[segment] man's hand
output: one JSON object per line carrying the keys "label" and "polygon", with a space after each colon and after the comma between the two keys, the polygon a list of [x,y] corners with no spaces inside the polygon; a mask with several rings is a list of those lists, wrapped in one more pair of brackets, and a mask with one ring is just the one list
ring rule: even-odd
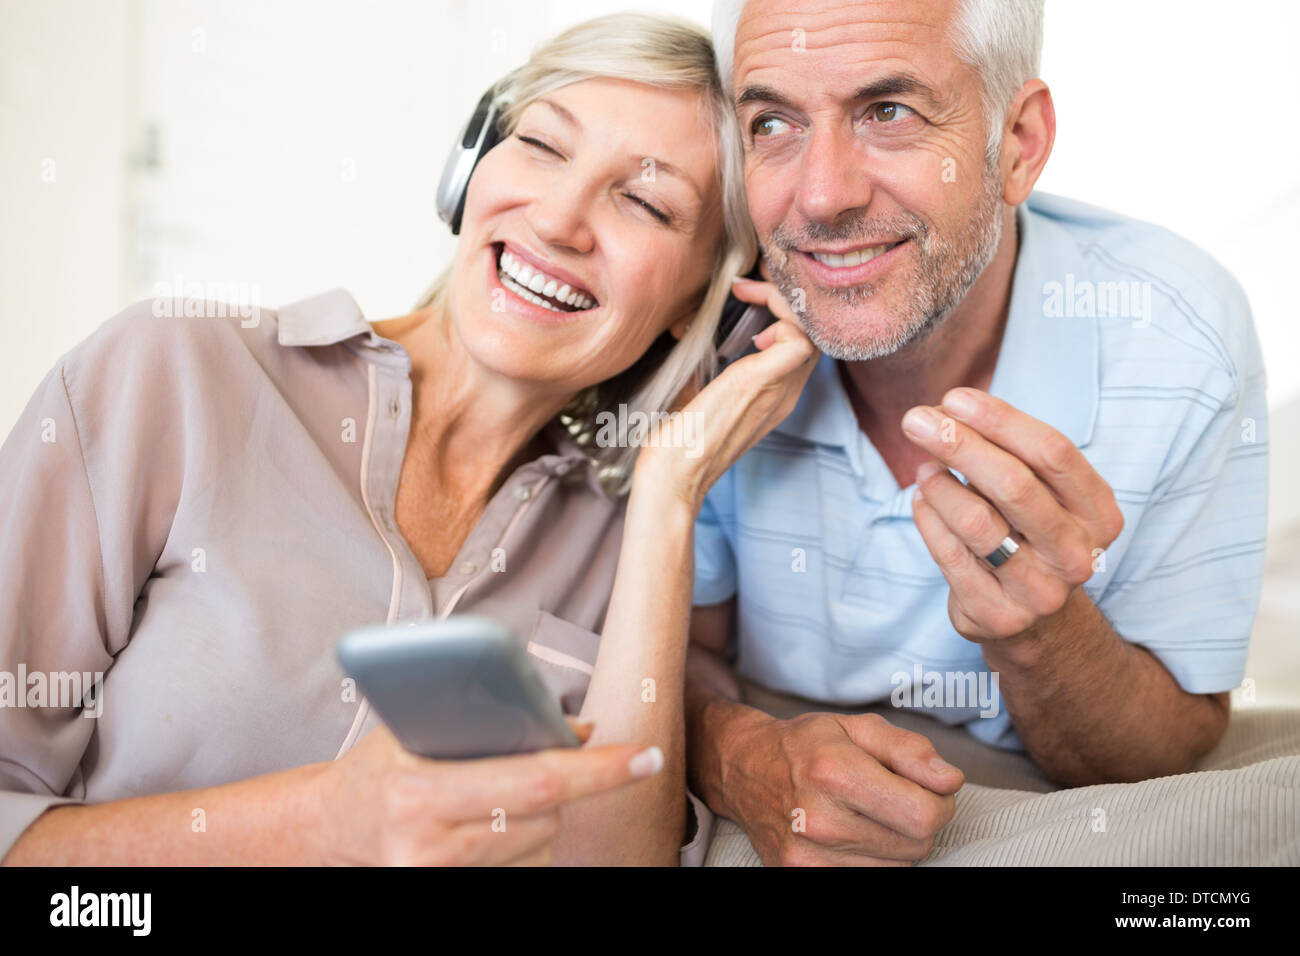
{"label": "man's hand", "polygon": [[740,824],[766,865],[906,865],[930,854],[935,833],[954,816],[954,793],[965,783],[961,771],[943,761],[925,736],[896,727],[877,714],[845,715],[813,713],[782,721],[764,715],[748,724],[727,743],[723,772],[729,815]]}
{"label": "man's hand", "polygon": [[[938,459],[919,467],[913,516],[929,550],[950,586],[949,614],[957,632],[977,643],[1023,634],[1041,620],[1060,611],[1075,590],[1092,576],[1095,561],[1120,533],[1124,521],[1111,489],[1072,442],[1059,432],[998,399],[971,388],[949,390],[940,407],[917,406],[903,417],[904,435]],[[1020,545],[998,568],[983,561],[1009,536]],[[964,486],[946,468],[960,472],[969,482]]]}

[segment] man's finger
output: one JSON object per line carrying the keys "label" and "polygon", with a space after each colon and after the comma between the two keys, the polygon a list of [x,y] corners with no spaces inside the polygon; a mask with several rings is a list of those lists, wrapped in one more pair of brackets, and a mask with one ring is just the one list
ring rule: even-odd
{"label": "man's finger", "polygon": [[955,793],[964,783],[964,774],[956,767],[944,761],[927,738],[920,734],[895,726],[882,716],[875,714],[863,714],[849,720],[848,729],[854,743],[874,756],[881,765],[908,782],[916,784],[933,794],[948,795]]}
{"label": "man's finger", "polygon": [[[903,417],[903,429],[906,436],[946,465],[957,470],[994,505],[1011,526],[1049,557],[1057,557],[1074,545],[1087,545],[1087,541],[1073,541],[1081,527],[1050,490],[1026,464],[967,425],[946,417],[943,410],[927,406],[916,406]],[[1090,544],[1083,551],[1090,553]]]}
{"label": "man's finger", "polygon": [[972,553],[981,557],[992,553],[1012,531],[1007,521],[988,500],[960,482],[939,463],[925,462],[917,469],[916,482],[924,502],[934,508],[946,525]]}
{"label": "man's finger", "polygon": [[[926,490],[919,485],[913,500],[913,516],[926,547],[950,587],[963,603],[969,606],[972,600],[977,602],[990,601],[1002,595],[1002,584],[998,577],[978,559],[967,542],[951,529],[924,494],[937,480],[932,477],[924,482]],[[956,482],[949,474],[949,480]]]}
{"label": "man's finger", "polygon": [[866,865],[873,861],[891,861],[908,862],[923,858],[928,853],[927,838],[910,836],[890,828],[878,821],[846,807],[832,794],[823,794],[823,799],[805,808],[803,840],[814,845],[803,849],[822,855],[824,863],[845,862],[834,858],[847,855],[858,857],[858,865]]}
{"label": "man's finger", "polygon": [[[984,622],[991,632],[1000,635],[1019,632],[1030,624],[1027,615],[1046,615],[1058,609],[1073,584],[1062,579],[1060,569],[1044,564],[1034,546],[1023,546],[997,569],[990,569],[982,562],[974,562],[960,551],[962,545],[977,559],[992,554],[1009,532],[1005,520],[988,501],[940,467],[932,472],[928,462],[918,469],[918,491],[925,496],[915,502],[914,516],[929,550],[965,609],[986,608]],[[942,529],[933,521],[930,510],[942,521]]]}
{"label": "man's finger", "polygon": [[951,390],[944,396],[941,407],[945,413],[966,424],[1025,463],[1052,489],[1067,509],[1102,532],[1118,513],[1112,490],[1079,449],[1062,433],[1002,400],[976,389],[962,387]]}
{"label": "man's finger", "polygon": [[921,784],[892,768],[898,757],[891,753],[898,745],[873,726],[878,723],[896,731],[883,718],[869,714],[838,718],[846,733],[845,745],[828,749],[810,769],[811,784],[845,808],[906,837],[923,840],[951,817],[951,801],[940,789],[955,790],[961,783],[960,771],[953,779],[928,767]]}
{"label": "man's finger", "polygon": [[946,473],[926,480],[923,498],[919,488],[913,503],[914,520],[929,552],[950,586],[952,596],[969,626],[964,626],[954,618],[954,625],[967,638],[979,640],[1019,633],[1031,625],[1036,614],[1051,610],[1047,606],[1057,595],[1062,582],[1044,568],[1032,547],[1022,547],[1011,560],[995,571],[978,559],[976,549],[985,547],[954,529],[932,496],[941,499],[949,482],[966,495],[974,494]]}

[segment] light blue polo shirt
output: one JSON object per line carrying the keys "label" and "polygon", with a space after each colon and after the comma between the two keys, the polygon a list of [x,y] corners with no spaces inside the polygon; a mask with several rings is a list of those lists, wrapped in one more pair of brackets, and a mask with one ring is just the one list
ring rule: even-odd
{"label": "light blue polo shirt", "polygon": [[[1126,522],[1121,536],[1096,561],[1085,590],[1122,637],[1149,650],[1189,693],[1225,692],[1241,684],[1259,595],[1266,534],[1267,434],[1264,368],[1247,301],[1235,279],[1205,253],[1167,230],[1069,200],[1036,192],[1018,211],[1021,238],[1006,329],[990,392],[1069,436],[1114,490]],[[912,520],[913,484],[901,489],[857,422],[832,359],[823,355],[793,413],[721,478],[708,495],[696,528],[695,605],[717,604],[737,594],[736,667],[746,677],[772,689],[846,707],[887,700],[921,709],[993,746],[1022,749],[977,645],[959,636],[947,615],[948,588]]]}

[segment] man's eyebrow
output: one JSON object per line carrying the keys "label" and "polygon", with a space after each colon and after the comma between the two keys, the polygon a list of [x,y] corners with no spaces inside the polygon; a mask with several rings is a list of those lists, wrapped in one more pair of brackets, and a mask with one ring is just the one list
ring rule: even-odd
{"label": "man's eyebrow", "polygon": [[[872,81],[856,90],[853,96],[854,100],[876,99],[884,96],[914,94],[933,102],[939,101],[936,92],[921,80],[909,73],[895,73]],[[748,85],[734,101],[737,108],[753,101],[798,109],[793,103],[773,88],[761,85]]]}
{"label": "man's eyebrow", "polygon": [[938,97],[934,90],[911,73],[894,73],[873,81],[859,88],[853,96],[856,100],[876,99],[884,96],[913,94],[937,103]]}
{"label": "man's eyebrow", "polygon": [[748,85],[736,99],[735,104],[737,108],[751,102],[763,102],[793,108],[793,104],[775,90],[770,87],[759,85]]}

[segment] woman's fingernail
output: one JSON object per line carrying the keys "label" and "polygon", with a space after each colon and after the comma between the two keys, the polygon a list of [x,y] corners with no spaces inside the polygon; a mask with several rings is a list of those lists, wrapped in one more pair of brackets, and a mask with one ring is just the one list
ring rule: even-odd
{"label": "woman's fingernail", "polygon": [[754,336],[752,340],[755,346],[761,350],[767,348],[773,341],[775,337],[775,331],[771,329],[766,329]]}
{"label": "woman's fingernail", "polygon": [[660,771],[664,764],[664,754],[658,746],[651,746],[634,755],[630,762],[629,767],[632,774],[637,777],[648,777]]}
{"label": "woman's fingernail", "polygon": [[902,419],[902,429],[912,437],[923,440],[929,439],[935,436],[941,425],[941,418],[929,406],[916,406],[908,411]]}
{"label": "woman's fingernail", "polygon": [[932,770],[939,773],[949,773],[957,770],[956,767],[948,763],[941,758],[937,757],[931,759],[929,763]]}

